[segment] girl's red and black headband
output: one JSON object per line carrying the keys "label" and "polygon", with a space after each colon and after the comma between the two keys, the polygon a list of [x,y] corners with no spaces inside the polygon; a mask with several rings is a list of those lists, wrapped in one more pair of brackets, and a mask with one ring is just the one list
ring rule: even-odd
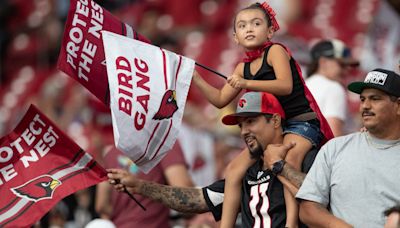
{"label": "girl's red and black headband", "polygon": [[273,29],[275,32],[279,30],[280,28],[280,27],[276,19],[276,14],[275,12],[270,5],[266,2],[265,2],[261,4],[260,3],[260,7],[265,10],[265,11],[268,15],[269,16],[271,21],[271,25],[273,28]]}

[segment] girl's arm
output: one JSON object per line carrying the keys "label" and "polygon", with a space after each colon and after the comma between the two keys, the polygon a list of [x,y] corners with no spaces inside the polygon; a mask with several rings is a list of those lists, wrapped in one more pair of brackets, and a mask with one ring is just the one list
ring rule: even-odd
{"label": "girl's arm", "polygon": [[242,181],[248,168],[256,161],[251,159],[249,150],[246,148],[235,158],[230,163],[227,167],[225,171],[226,175],[225,179],[224,198],[222,215],[221,224],[220,228],[231,228],[235,226],[237,215],[239,211],[240,205],[241,194],[242,186]]}
{"label": "girl's arm", "polygon": [[281,96],[288,95],[292,93],[293,86],[293,82],[292,73],[290,65],[290,57],[286,50],[280,45],[273,45],[270,49],[266,60],[269,65],[273,67],[276,76],[276,80],[246,80],[244,88],[250,90],[267,92],[277,96]]}
{"label": "girl's arm", "polygon": [[[211,104],[218,108],[222,108],[229,104],[239,93],[241,90],[240,88],[236,88],[236,89],[232,87],[227,83],[224,85],[222,89],[218,89],[214,87],[204,80],[197,71],[194,71],[193,77],[193,81],[196,86],[198,87],[201,92]],[[236,71],[240,72],[239,71],[239,64],[236,68],[233,74],[237,74]]]}

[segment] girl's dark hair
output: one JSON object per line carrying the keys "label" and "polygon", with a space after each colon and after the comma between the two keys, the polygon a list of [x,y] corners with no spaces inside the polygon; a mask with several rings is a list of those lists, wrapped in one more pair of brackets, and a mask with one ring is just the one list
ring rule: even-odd
{"label": "girl's dark hair", "polygon": [[317,60],[312,60],[312,62],[308,64],[307,69],[307,76],[309,77],[317,72],[317,71],[319,67],[319,59],[315,59]]}
{"label": "girl's dark hair", "polygon": [[270,15],[262,8],[261,4],[257,2],[257,3],[252,4],[249,6],[242,9],[237,12],[234,18],[233,29],[235,33],[236,31],[236,27],[235,29],[236,22],[236,18],[238,14],[242,11],[246,10],[255,9],[261,10],[264,14],[268,25],[268,27],[272,25]]}

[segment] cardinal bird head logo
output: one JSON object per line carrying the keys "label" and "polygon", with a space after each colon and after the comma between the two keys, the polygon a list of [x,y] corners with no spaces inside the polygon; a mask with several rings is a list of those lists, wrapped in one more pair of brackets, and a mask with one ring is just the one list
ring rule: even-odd
{"label": "cardinal bird head logo", "polygon": [[61,181],[58,180],[49,175],[42,175],[25,183],[25,184],[19,186],[11,189],[12,192],[19,197],[24,198],[28,200],[36,202],[45,199],[51,199],[56,188],[60,185],[61,185]]}
{"label": "cardinal bird head logo", "polygon": [[238,105],[240,108],[243,108],[247,102],[246,100],[242,98],[242,99],[239,100]]}
{"label": "cardinal bird head logo", "polygon": [[178,109],[176,98],[176,91],[174,90],[167,90],[164,95],[161,102],[160,106],[157,112],[154,116],[153,119],[157,120],[168,119],[172,117],[173,115]]}

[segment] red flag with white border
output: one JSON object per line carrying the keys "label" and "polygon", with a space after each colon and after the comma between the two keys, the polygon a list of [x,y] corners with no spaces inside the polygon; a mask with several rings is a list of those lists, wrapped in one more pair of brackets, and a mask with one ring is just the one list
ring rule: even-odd
{"label": "red flag with white border", "polygon": [[58,69],[64,72],[79,82],[107,106],[109,103],[109,96],[105,62],[104,50],[101,35],[101,31],[109,31],[146,42],[151,42],[146,38],[139,34],[130,26],[120,21],[110,13],[92,0],[70,0],[70,6],[68,15],[65,26],[61,49],[58,60]]}
{"label": "red flag with white border", "polygon": [[32,105],[16,128],[10,133],[0,139],[0,227],[27,227],[33,225],[63,198],[79,190],[91,186],[107,179],[105,169],[98,165],[91,155],[84,151],[67,136],[53,123],[33,105]]}
{"label": "red flag with white border", "polygon": [[176,140],[181,123],[187,96],[193,74],[195,61],[191,59],[143,42],[132,39],[113,33],[104,31],[103,36],[107,65],[107,70],[110,92],[110,105],[111,109],[115,143],[116,147],[129,156],[138,166],[142,171],[147,172],[157,164],[173,146]]}

